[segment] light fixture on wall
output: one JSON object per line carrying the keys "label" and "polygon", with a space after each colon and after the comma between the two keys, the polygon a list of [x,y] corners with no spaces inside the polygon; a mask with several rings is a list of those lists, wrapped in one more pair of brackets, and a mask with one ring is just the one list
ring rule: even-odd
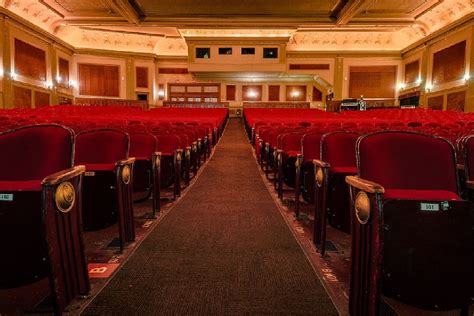
{"label": "light fixture on wall", "polygon": [[62,79],[61,76],[58,75],[56,78],[56,81],[59,83],[61,83]]}
{"label": "light fixture on wall", "polygon": [[422,83],[422,78],[420,77],[418,77],[416,81],[416,84],[419,85]]}
{"label": "light fixture on wall", "polygon": [[258,94],[255,90],[248,90],[246,94],[248,98],[257,98]]}
{"label": "light fixture on wall", "polygon": [[163,89],[159,89],[158,92],[158,97],[163,98],[165,95],[165,93]]}
{"label": "light fixture on wall", "polygon": [[12,80],[16,80],[17,78],[17,74],[13,71],[10,72],[10,77]]}
{"label": "light fixture on wall", "polygon": [[463,78],[464,81],[467,82],[471,79],[469,78],[471,78],[469,73],[466,73]]}
{"label": "light fixture on wall", "polygon": [[77,87],[77,82],[74,80],[69,80],[69,86],[73,88]]}
{"label": "light fixture on wall", "polygon": [[427,83],[425,86],[425,88],[426,92],[430,92],[431,91],[433,87],[431,83]]}
{"label": "light fixture on wall", "polygon": [[0,77],[3,77],[4,73],[3,68],[0,67]]}
{"label": "light fixture on wall", "polygon": [[404,90],[406,88],[406,84],[404,83],[400,83],[398,86],[399,90]]}
{"label": "light fixture on wall", "polygon": [[290,94],[291,98],[295,99],[299,98],[301,94],[300,91],[296,90],[292,90]]}
{"label": "light fixture on wall", "polygon": [[47,89],[52,89],[54,86],[52,81],[46,81],[45,85]]}

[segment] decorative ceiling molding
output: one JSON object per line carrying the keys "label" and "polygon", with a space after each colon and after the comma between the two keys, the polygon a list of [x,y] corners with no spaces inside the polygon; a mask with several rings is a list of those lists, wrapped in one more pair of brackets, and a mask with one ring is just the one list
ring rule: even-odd
{"label": "decorative ceiling molding", "polygon": [[[473,13],[473,0],[334,0],[331,14],[338,12],[337,21],[329,15],[323,19],[319,16],[295,18],[294,16],[241,16],[235,19],[224,17],[215,17],[210,20],[199,17],[186,18],[182,17],[169,18],[163,17],[160,22],[154,22],[142,16],[146,9],[142,12],[134,6],[134,1],[122,0],[92,0],[88,1],[56,0],[0,0],[0,6],[48,33],[73,47],[83,49],[95,49],[99,47],[105,50],[182,57],[188,55],[188,46],[186,42],[200,41],[218,45],[218,41],[234,42],[251,41],[255,42],[285,41],[287,52],[320,52],[324,53],[340,51],[349,52],[399,52],[438,31]],[[181,25],[193,25],[193,18],[205,27],[177,27]],[[384,3],[387,3],[387,12],[382,12]],[[224,22],[232,27],[218,26]]]}

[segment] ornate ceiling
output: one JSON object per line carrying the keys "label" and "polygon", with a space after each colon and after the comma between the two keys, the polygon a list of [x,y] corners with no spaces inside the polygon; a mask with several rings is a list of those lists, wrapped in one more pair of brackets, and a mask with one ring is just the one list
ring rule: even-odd
{"label": "ornate ceiling", "polygon": [[194,37],[246,37],[264,38],[290,36],[286,51],[368,51],[372,50],[399,51],[420,39],[468,15],[473,15],[473,0],[281,0],[178,0],[0,0],[1,6],[38,26],[77,48],[114,50],[156,54],[160,56],[187,56],[186,39]]}

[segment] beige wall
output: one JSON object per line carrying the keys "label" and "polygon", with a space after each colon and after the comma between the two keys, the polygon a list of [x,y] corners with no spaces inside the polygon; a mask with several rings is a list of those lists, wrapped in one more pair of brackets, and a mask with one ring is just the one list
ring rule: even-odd
{"label": "beige wall", "polygon": [[[447,95],[454,92],[462,91],[466,91],[466,97],[465,112],[474,112],[474,85],[473,87],[474,65],[473,49],[474,26],[471,24],[448,34],[442,34],[426,42],[419,46],[404,53],[401,72],[401,82],[405,76],[404,71],[405,65],[416,60],[420,60],[420,71],[419,75],[422,83],[415,83],[408,85],[404,88],[403,92],[420,91],[421,95],[420,100],[421,105],[426,107],[428,98],[439,96],[443,96],[443,109],[447,108]],[[432,85],[432,75],[433,55],[437,52],[465,40],[466,42],[465,74],[470,74],[470,80],[465,81],[462,77],[457,80],[444,83],[437,85]]]}

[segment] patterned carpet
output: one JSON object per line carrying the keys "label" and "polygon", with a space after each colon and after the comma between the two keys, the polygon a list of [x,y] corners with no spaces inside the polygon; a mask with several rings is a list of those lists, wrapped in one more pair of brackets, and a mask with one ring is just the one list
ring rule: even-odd
{"label": "patterned carpet", "polygon": [[169,215],[158,225],[101,293],[96,297],[83,314],[88,315],[107,314],[148,315],[152,314],[189,315],[292,314],[337,315],[336,309],[280,214],[262,180],[245,135],[242,122],[237,119],[231,119],[212,159],[189,192],[178,203]]}

